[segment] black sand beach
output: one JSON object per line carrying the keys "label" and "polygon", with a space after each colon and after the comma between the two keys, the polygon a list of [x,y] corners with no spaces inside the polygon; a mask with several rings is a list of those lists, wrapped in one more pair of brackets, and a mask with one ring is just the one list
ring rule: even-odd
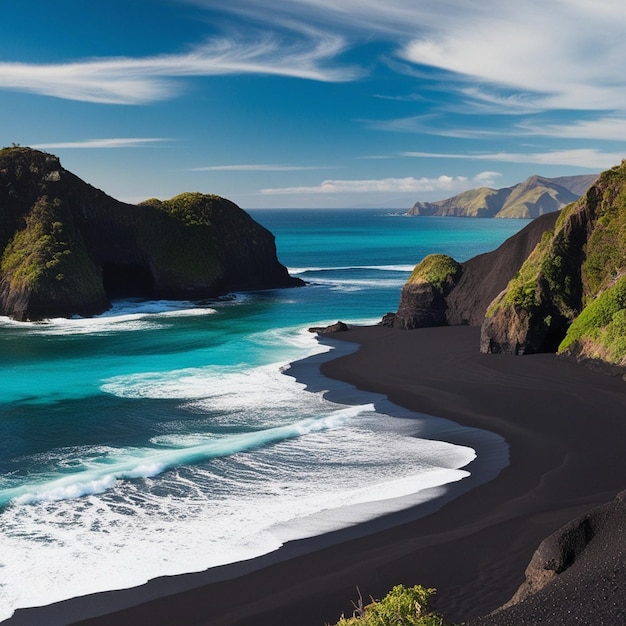
{"label": "black sand beach", "polygon": [[[358,586],[365,597],[382,597],[395,583],[418,584],[438,588],[436,606],[449,621],[461,622],[486,614],[509,599],[524,579],[524,570],[540,542],[559,527],[593,507],[605,503],[626,487],[626,381],[593,372],[547,354],[520,357],[478,354],[478,327],[451,327],[405,331],[374,327],[353,329],[336,337],[361,345],[358,351],[321,364],[322,374],[386,396],[398,405],[501,435],[509,445],[510,463],[497,477],[457,497],[426,517],[328,547],[328,542],[297,542],[280,550],[282,561],[275,554],[247,563],[200,574],[158,580],[140,588],[76,599],[41,609],[21,610],[6,624],[161,625],[280,625],[319,626],[336,621],[344,610],[348,614]],[[80,621],[94,612],[116,612]]]}

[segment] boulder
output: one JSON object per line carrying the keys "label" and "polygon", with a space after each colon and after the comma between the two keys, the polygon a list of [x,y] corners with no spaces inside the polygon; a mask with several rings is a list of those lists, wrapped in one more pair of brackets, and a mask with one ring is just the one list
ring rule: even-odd
{"label": "boulder", "polygon": [[470,621],[468,626],[533,626],[540,624],[555,626],[568,626],[572,624],[594,624],[610,626],[626,623],[626,605],[625,601],[626,575],[626,492],[621,492],[613,500],[582,515],[559,529],[542,541],[533,556],[525,572],[525,579],[511,600],[490,615]]}
{"label": "boulder", "polygon": [[309,332],[320,334],[330,334],[338,332],[344,332],[349,330],[349,326],[342,321],[338,321],[334,323],[324,327],[309,327]]}

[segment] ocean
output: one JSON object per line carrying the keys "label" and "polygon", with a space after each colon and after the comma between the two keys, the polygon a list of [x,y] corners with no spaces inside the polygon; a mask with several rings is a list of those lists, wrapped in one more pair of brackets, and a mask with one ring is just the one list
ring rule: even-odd
{"label": "ocean", "polygon": [[43,605],[75,596],[138,585],[154,577],[202,570],[272,552],[288,540],[311,536],[364,521],[413,503],[422,490],[464,480],[470,474],[465,468],[476,456],[474,448],[418,437],[429,416],[378,412],[367,394],[359,394],[359,401],[340,405],[325,399],[321,380],[312,391],[289,374],[289,363],[331,350],[307,329],[341,320],[350,324],[372,324],[397,307],[400,291],[414,265],[431,252],[445,252],[460,261],[493,249],[528,222],[519,220],[407,217],[379,210],[254,210],[249,213],[275,234],[279,260],[308,284],[300,288],[232,294],[214,301],[193,302],[122,300],[105,314],[94,318],[21,323],[0,319],[0,621],[8,619],[17,608]]}

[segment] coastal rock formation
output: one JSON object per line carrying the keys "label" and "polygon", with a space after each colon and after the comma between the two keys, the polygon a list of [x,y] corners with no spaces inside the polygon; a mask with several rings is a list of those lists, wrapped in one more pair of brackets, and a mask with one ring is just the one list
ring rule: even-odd
{"label": "coastal rock formation", "polygon": [[450,216],[473,217],[524,218],[534,218],[544,214],[557,211],[568,204],[578,199],[597,178],[596,174],[554,178],[531,176],[525,181],[511,187],[496,189],[485,187],[472,189],[447,199],[434,202],[417,202],[406,214],[412,216]]}
{"label": "coastal rock formation", "polygon": [[449,256],[441,254],[434,254],[428,256],[416,266],[402,290],[400,303],[398,311],[393,320],[393,327],[408,329],[445,325],[447,308],[446,297],[454,287],[462,271],[462,266]]}
{"label": "coastal rock formation", "polygon": [[585,514],[558,530],[543,541],[534,554],[525,572],[525,580],[511,600],[491,615],[471,622],[471,626],[496,626],[548,624],[555,626],[577,623],[584,624],[626,624],[626,607],[623,602],[623,591],[626,581],[626,492],[622,492],[612,501]]}
{"label": "coastal rock formation", "polygon": [[420,280],[412,276],[403,289],[398,312],[385,315],[382,325],[408,329],[437,325],[481,325],[480,351],[487,353],[529,354],[543,352],[553,352],[609,374],[626,376],[626,161],[600,175],[584,196],[557,213],[549,213],[536,219],[493,252],[478,256],[462,264],[449,279],[443,291],[434,287],[421,264],[415,268]]}
{"label": "coastal rock formation", "polygon": [[97,314],[109,308],[111,298],[135,296],[169,299],[194,299],[218,296],[232,290],[260,289],[300,285],[277,260],[273,235],[233,203],[217,196],[189,192],[167,201],[150,200],[137,206],[119,202],[65,170],[56,156],[24,147],[0,149],[0,314],[19,320],[36,320],[50,317]]}
{"label": "coastal rock formation", "polygon": [[605,364],[620,371],[626,370],[626,161],[599,176],[598,180],[579,201],[563,209],[552,231],[548,231],[516,275],[488,308],[481,332],[481,351],[520,354],[557,351],[561,354],[585,363]]}
{"label": "coastal rock formation", "polygon": [[479,255],[461,264],[457,263],[444,255],[431,255],[430,259],[450,259],[447,264],[448,274],[443,263],[439,264],[440,277],[437,286],[429,283],[430,277],[437,274],[431,270],[438,265],[425,259],[417,266],[402,291],[398,311],[394,314],[387,314],[383,320],[382,325],[408,329],[430,326],[449,325],[481,325],[490,302],[506,287],[509,281],[520,268],[545,231],[553,228],[558,214],[551,213],[534,220],[518,233],[507,240],[495,251]]}
{"label": "coastal rock formation", "polygon": [[341,321],[338,321],[334,323],[324,327],[314,327],[308,328],[309,332],[320,334],[329,334],[339,332],[344,332],[349,330],[349,326],[345,323]]}

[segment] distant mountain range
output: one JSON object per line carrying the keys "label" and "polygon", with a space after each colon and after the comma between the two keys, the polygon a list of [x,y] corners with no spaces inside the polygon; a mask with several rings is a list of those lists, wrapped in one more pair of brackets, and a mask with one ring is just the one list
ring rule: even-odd
{"label": "distant mountain range", "polygon": [[511,187],[496,189],[482,187],[469,190],[447,199],[434,202],[417,202],[406,214],[412,216],[441,216],[517,218],[534,218],[547,213],[558,211],[564,206],[578,199],[599,178],[597,174],[547,178],[535,175]]}

